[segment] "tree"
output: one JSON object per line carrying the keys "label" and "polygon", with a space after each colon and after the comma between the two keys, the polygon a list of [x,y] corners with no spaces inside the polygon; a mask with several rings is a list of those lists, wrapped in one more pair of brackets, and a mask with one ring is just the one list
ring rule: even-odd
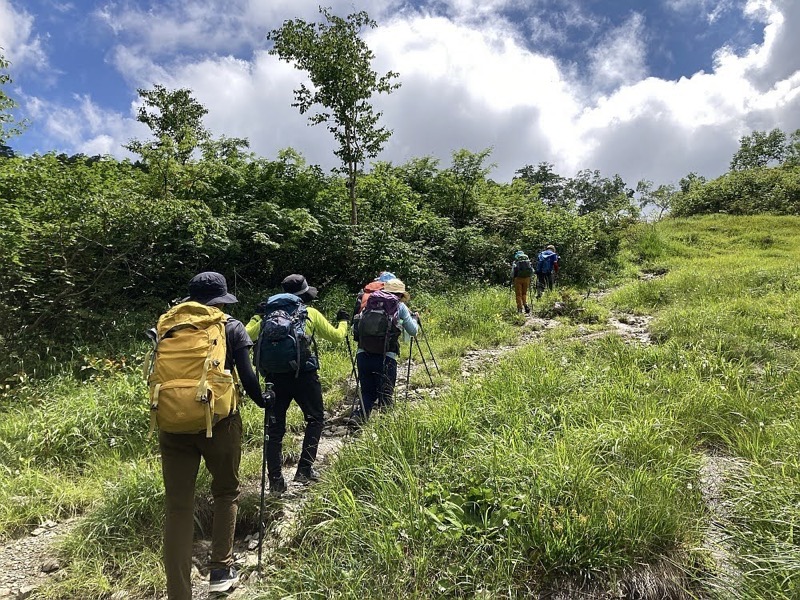
{"label": "tree", "polygon": [[677,192],[673,185],[660,185],[653,190],[654,183],[649,180],[642,180],[638,182],[636,191],[640,196],[639,204],[641,209],[645,210],[648,206],[652,206],[659,210],[656,220],[660,220],[666,212],[670,211],[675,195]]}
{"label": "tree", "polygon": [[144,156],[148,150],[158,149],[164,151],[181,164],[185,164],[197,148],[210,137],[209,132],[202,126],[202,118],[209,111],[193,98],[191,91],[187,89],[169,90],[157,83],[152,90],[138,89],[138,93],[143,102],[137,113],[137,120],[148,126],[156,140],[148,143],[133,139],[125,147],[133,152]]}
{"label": "tree", "polygon": [[786,141],[786,134],[776,127],[770,133],[755,131],[750,135],[740,138],[740,147],[732,159],[730,165],[730,170],[742,170],[765,167],[774,162],[782,163],[787,152]]}
{"label": "tree", "polygon": [[624,216],[632,217],[636,215],[636,210],[632,202],[634,191],[628,188],[623,179],[616,173],[613,178],[603,177],[598,170],[591,171],[587,169],[578,172],[574,178],[567,181],[564,190],[564,195],[572,201],[577,208],[580,215],[585,215],[591,213],[604,213],[611,217]]}
{"label": "tree", "polygon": [[694,172],[687,173],[687,175],[680,179],[679,184],[680,192],[685,194],[689,192],[694,186],[702,186],[707,182],[705,177]]}
{"label": "tree", "polygon": [[516,171],[514,179],[519,179],[524,181],[530,185],[539,185],[539,197],[543,202],[549,206],[563,206],[563,193],[565,182],[565,178],[554,172],[554,166],[546,162],[541,162],[535,167],[528,165]]}
{"label": "tree", "polygon": [[[16,121],[12,112],[18,106],[15,100],[9,96],[3,91],[3,87],[12,82],[10,75],[4,71],[9,68],[10,63],[5,59],[0,46],[0,148],[7,148],[4,143],[12,137],[20,134],[27,124],[26,121]],[[10,149],[4,150],[3,155],[8,157]]]}
{"label": "tree", "polygon": [[479,212],[481,197],[480,193],[486,182],[486,177],[496,165],[485,163],[492,151],[491,147],[475,153],[463,148],[452,153],[452,166],[438,173],[435,180],[435,195],[433,199],[434,207],[440,215],[449,217],[455,227],[465,227]]}
{"label": "tree", "polygon": [[796,129],[790,136],[786,144],[786,153],[784,161],[784,166],[800,166],[800,129]]}
{"label": "tree", "polygon": [[296,69],[307,72],[314,90],[303,84],[295,92],[294,104],[303,115],[317,105],[320,110],[308,118],[312,125],[325,123],[339,145],[334,154],[342,161],[341,172],[346,175],[351,208],[350,225],[357,225],[356,180],[366,159],[376,157],[390,136],[392,131],[377,125],[382,113],[374,113],[370,100],[375,93],[390,93],[401,85],[391,81],[399,75],[390,71],[380,77],[370,68],[374,55],[359,35],[363,27],[377,27],[364,10],[341,18],[320,7],[319,11],[325,18],[325,23],[308,23],[298,19],[285,21],[281,27],[270,32],[266,38],[275,44],[269,52],[287,62],[293,62]]}

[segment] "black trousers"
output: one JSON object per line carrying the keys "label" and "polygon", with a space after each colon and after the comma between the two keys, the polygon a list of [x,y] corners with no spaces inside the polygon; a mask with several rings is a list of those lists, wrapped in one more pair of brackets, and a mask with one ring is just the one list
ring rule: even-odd
{"label": "black trousers", "polygon": [[282,455],[282,444],[286,429],[286,414],[292,400],[296,401],[303,413],[306,423],[305,432],[300,459],[297,468],[298,472],[308,473],[316,458],[317,449],[324,422],[324,411],[321,386],[317,371],[301,372],[297,378],[294,372],[289,373],[271,374],[267,379],[274,384],[275,398],[272,417],[269,421],[268,429],[269,439],[267,446],[267,466],[270,479],[277,479],[281,477]]}

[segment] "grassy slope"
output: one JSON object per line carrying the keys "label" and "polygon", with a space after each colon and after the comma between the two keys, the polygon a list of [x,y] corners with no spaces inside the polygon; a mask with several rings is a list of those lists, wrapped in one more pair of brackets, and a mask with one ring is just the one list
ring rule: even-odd
{"label": "grassy slope", "polygon": [[[751,598],[794,598],[800,596],[799,553],[793,530],[800,514],[800,475],[797,432],[800,287],[800,219],[713,217],[642,227],[631,244],[631,253],[655,271],[669,270],[664,278],[627,285],[605,300],[612,308],[657,315],[652,327],[658,345],[633,348],[612,337],[589,343],[571,342],[556,330],[546,342],[518,351],[479,383],[460,384],[441,397],[374,422],[357,443],[349,445],[313,492],[294,545],[283,551],[262,597],[523,597],[533,592],[577,584],[608,590],[634,587],[642,565],[654,565],[652,572],[683,574],[661,582],[669,594]],[[732,456],[739,467],[724,473],[722,507],[736,577],[731,585],[721,576],[703,541],[710,514],[699,489],[699,469],[704,455],[713,452]]]}
{"label": "grassy slope", "polygon": [[[88,358],[83,369],[75,369],[83,378],[66,375],[39,382],[27,382],[0,397],[4,418],[0,422],[0,539],[22,534],[43,520],[83,513],[87,517],[67,541],[64,554],[70,565],[66,579],[41,593],[49,597],[98,598],[117,588],[138,591],[147,596],[164,587],[163,571],[159,560],[161,523],[163,519],[163,490],[155,438],[147,438],[146,391],[138,369],[143,353],[140,347],[127,364]],[[421,312],[443,374],[453,376],[459,365],[458,357],[468,349],[508,343],[517,338],[520,319],[512,308],[509,290],[494,289],[486,291],[464,291],[436,297],[421,294],[411,304]],[[321,342],[322,366],[321,374],[327,408],[341,404],[350,367],[347,349]],[[243,407],[246,446],[241,471],[244,479],[257,480],[260,476],[261,413],[248,402]],[[258,498],[244,496],[239,520],[253,524]],[[288,417],[290,430],[301,431],[302,415],[295,406]],[[201,468],[200,493],[207,496],[209,481]],[[463,318],[468,308],[481,316],[476,320]],[[421,383],[428,380],[423,370],[413,378]],[[442,333],[443,322],[447,324],[448,336]],[[299,451],[289,444],[288,451]]]}

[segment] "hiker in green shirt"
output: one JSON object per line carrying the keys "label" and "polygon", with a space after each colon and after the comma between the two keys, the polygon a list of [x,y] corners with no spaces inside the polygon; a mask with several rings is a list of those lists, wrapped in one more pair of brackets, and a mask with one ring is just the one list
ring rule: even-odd
{"label": "hiker in green shirt", "polygon": [[[285,278],[281,285],[285,293],[271,296],[263,306],[263,314],[254,315],[246,327],[247,333],[256,343],[255,355],[258,369],[273,386],[275,398],[268,425],[267,466],[271,495],[280,495],[287,489],[282,473],[282,443],[286,427],[286,413],[293,399],[303,412],[306,423],[305,434],[294,480],[303,484],[318,479],[319,475],[313,466],[324,422],[324,411],[321,386],[318,374],[319,364],[315,340],[322,338],[337,344],[343,342],[347,333],[349,312],[343,308],[337,312],[338,325],[334,328],[318,310],[307,305],[317,297],[317,289],[309,286],[302,275],[294,274]],[[274,343],[257,342],[262,328],[271,335],[276,336],[285,328],[295,329],[291,336],[285,336]],[[294,343],[289,352],[285,350]]]}

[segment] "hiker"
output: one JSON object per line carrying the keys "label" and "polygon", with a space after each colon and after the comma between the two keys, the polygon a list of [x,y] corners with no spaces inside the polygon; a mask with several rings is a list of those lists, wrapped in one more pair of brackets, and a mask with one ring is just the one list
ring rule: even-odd
{"label": "hiker", "polygon": [[353,317],[354,317],[363,310],[365,304],[370,294],[374,291],[383,289],[385,282],[396,278],[394,274],[388,271],[382,271],[377,275],[373,281],[365,285],[359,292],[357,296],[353,312]]}
{"label": "hiker", "polygon": [[400,337],[402,333],[412,337],[417,335],[419,319],[418,315],[410,312],[406,304],[410,300],[410,296],[401,280],[394,278],[385,282],[382,290],[371,292],[363,310],[353,321],[354,337],[358,343],[356,359],[363,403],[363,411],[360,405],[351,417],[351,425],[357,426],[367,419],[374,407],[389,407],[392,403],[397,374],[397,364],[400,353]]}
{"label": "hiker", "polygon": [[[195,481],[202,457],[211,476],[211,491],[213,498],[213,519],[210,561],[210,592],[228,592],[237,586],[239,576],[233,565],[233,544],[239,494],[239,470],[241,454],[242,421],[238,409],[237,375],[248,396],[260,407],[265,407],[257,377],[251,365],[249,349],[253,345],[242,323],[223,312],[226,305],[237,303],[237,298],[228,292],[225,276],[216,272],[201,272],[188,283],[189,296],[162,316],[155,331],[155,348],[148,382],[151,392],[151,418],[157,424],[165,495],[164,560],[169,600],[192,600],[191,579]],[[186,412],[169,410],[183,399],[200,413],[195,421],[182,421],[188,417]],[[209,401],[197,402],[202,388],[214,400],[213,419]],[[197,339],[208,345],[198,356]],[[196,327],[188,328],[185,323],[193,323]],[[197,365],[190,368],[192,358]],[[224,361],[224,370],[218,364]]]}
{"label": "hiker", "polygon": [[315,339],[320,338],[336,343],[344,342],[350,314],[343,307],[336,313],[337,327],[332,326],[319,311],[308,305],[317,297],[318,289],[309,286],[303,274],[291,274],[280,283],[284,293],[273,295],[259,307],[259,313],[252,317],[246,328],[251,340],[256,340],[255,361],[260,372],[273,383],[274,401],[268,427],[267,461],[270,495],[280,496],[287,488],[282,472],[282,443],[286,428],[286,412],[294,399],[303,413],[306,424],[301,453],[294,478],[295,482],[306,483],[318,480],[319,474],[313,467],[324,422],[322,390],[318,374],[319,364]]}
{"label": "hiker", "polygon": [[515,294],[516,304],[518,313],[530,313],[530,308],[527,302],[528,291],[530,287],[531,277],[534,271],[530,259],[523,251],[519,250],[515,254],[511,273],[512,283]]}
{"label": "hiker", "polygon": [[538,255],[536,268],[537,282],[536,286],[537,294],[537,299],[541,298],[544,289],[553,290],[554,286],[555,274],[557,274],[559,267],[559,257],[553,245],[549,245]]}

